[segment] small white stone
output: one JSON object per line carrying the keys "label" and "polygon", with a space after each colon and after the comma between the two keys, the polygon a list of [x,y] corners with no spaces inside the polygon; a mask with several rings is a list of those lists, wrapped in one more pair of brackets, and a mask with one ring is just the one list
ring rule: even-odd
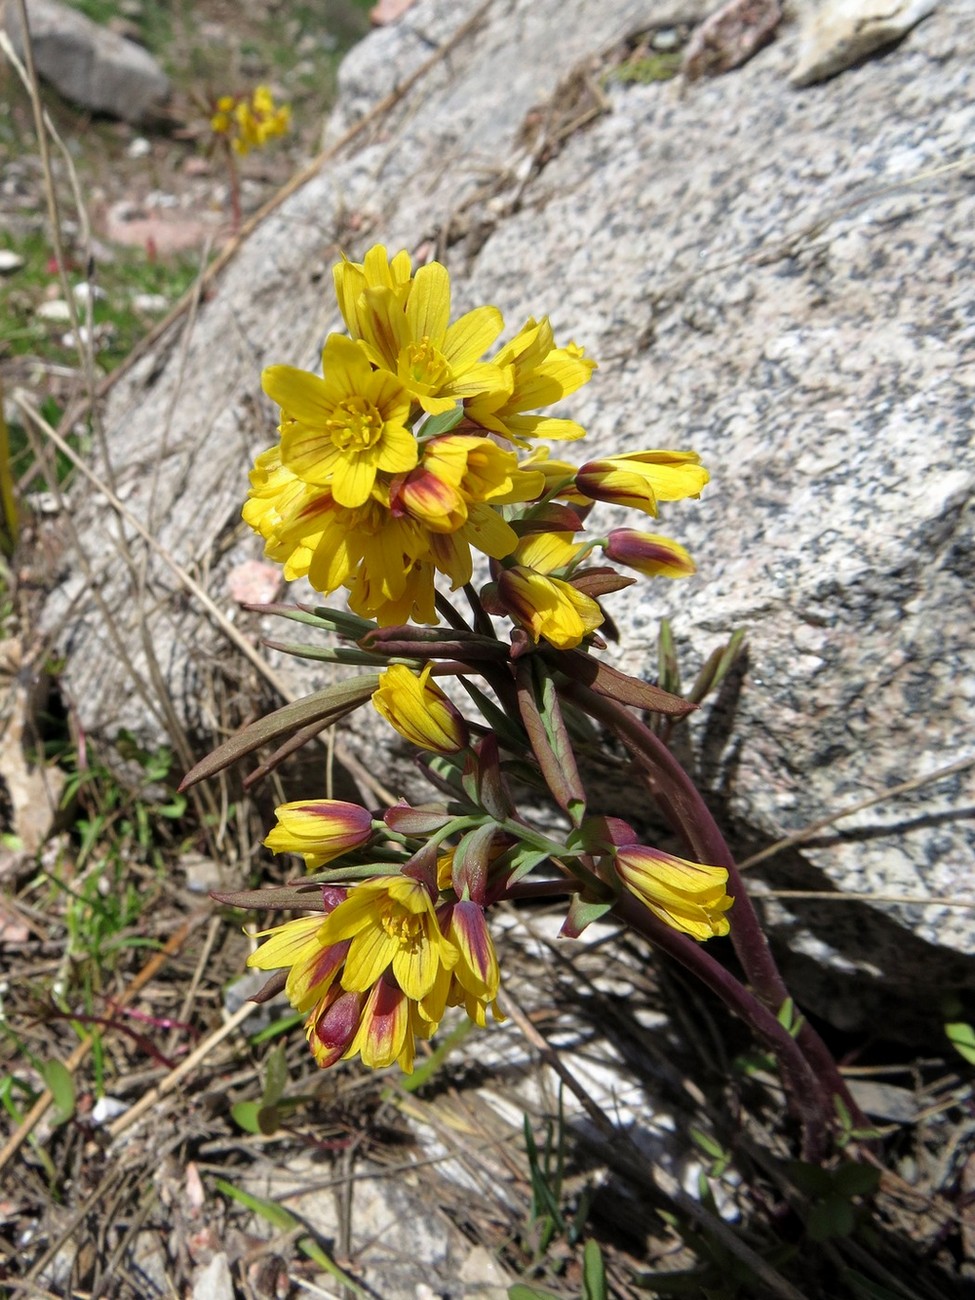
{"label": "small white stone", "polygon": [[35,314],[42,320],[59,323],[71,320],[71,313],[68,303],[60,298],[40,304]]}
{"label": "small white stone", "polygon": [[24,266],[24,259],[11,250],[5,249],[0,249],[0,275],[6,275],[11,274]]}
{"label": "small white stone", "polygon": [[137,136],[131,140],[125,152],[129,158],[138,159],[146,157],[151,153],[152,147],[150,141],[144,137]]}
{"label": "small white stone", "polygon": [[163,294],[149,293],[140,293],[133,296],[132,305],[136,311],[153,315],[165,313],[169,306],[169,301]]}
{"label": "small white stone", "polygon": [[109,1123],[129,1109],[128,1104],[110,1096],[103,1096],[96,1101],[91,1112],[91,1120],[96,1125],[103,1125]]}
{"label": "small white stone", "polygon": [[73,289],[73,294],[77,301],[82,303],[87,302],[89,298],[96,300],[100,300],[106,297],[105,291],[100,287],[85,281],[75,285]]}

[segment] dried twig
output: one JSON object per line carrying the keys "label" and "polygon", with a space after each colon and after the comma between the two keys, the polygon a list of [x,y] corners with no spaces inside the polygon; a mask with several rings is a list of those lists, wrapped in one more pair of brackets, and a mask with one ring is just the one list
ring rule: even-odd
{"label": "dried twig", "polygon": [[[888,800],[969,769],[975,765],[975,753],[944,767],[885,789],[866,799],[850,805],[814,822],[765,848],[738,864],[740,870],[747,869],[789,848],[806,841],[844,818]],[[921,901],[921,900],[897,900],[892,901]],[[959,903],[960,907],[972,904]]]}

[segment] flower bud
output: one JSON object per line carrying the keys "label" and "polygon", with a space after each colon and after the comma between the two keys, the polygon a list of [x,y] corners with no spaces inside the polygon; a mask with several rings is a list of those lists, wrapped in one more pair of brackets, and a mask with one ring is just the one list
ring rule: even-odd
{"label": "flower bud", "polygon": [[308,870],[315,870],[344,853],[365,844],[372,835],[372,816],[366,809],[348,802],[324,799],[286,803],[275,809],[278,822],[263,842],[274,853],[290,852],[303,856]]}
{"label": "flower bud", "polygon": [[642,510],[655,517],[658,502],[698,496],[711,475],[700,463],[696,452],[656,450],[622,455],[592,461],[583,466],[576,476],[576,484],[579,490],[592,498]]}
{"label": "flower bud", "polygon": [[429,681],[433,665],[427,664],[418,677],[407,666],[394,664],[381,674],[379,687],[371,697],[375,708],[406,740],[423,750],[444,754],[454,753],[469,746],[469,734],[466,722],[458,710],[440,689]]}
{"label": "flower bud", "polygon": [[624,886],[666,924],[699,940],[729,933],[730,925],[724,914],[734,901],[726,892],[728,873],[725,868],[699,864],[638,844],[633,844],[617,850],[615,857],[616,870]]}
{"label": "flower bud", "polygon": [[525,628],[536,644],[542,636],[558,649],[573,649],[604,622],[604,616],[596,601],[578,591],[570,583],[543,575],[523,566],[515,566],[501,572],[498,582],[498,592],[506,613]]}
{"label": "flower bud", "polygon": [[692,575],[696,570],[694,562],[685,548],[671,539],[662,536],[629,529],[616,529],[610,532],[604,551],[608,559],[635,569],[647,577],[661,576],[679,578]]}

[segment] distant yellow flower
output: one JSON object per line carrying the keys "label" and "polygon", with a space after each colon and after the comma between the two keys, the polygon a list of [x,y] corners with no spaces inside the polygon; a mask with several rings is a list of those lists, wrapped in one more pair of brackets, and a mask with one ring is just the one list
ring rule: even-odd
{"label": "distant yellow flower", "polygon": [[450,324],[450,283],[447,268],[434,261],[416,271],[404,301],[402,288],[367,288],[358,298],[352,313],[371,361],[380,369],[391,372],[426,412],[434,414],[450,411],[458,400],[486,390],[504,389],[506,381],[498,367],[480,360],[503,328],[502,314],[493,306],[478,307]]}
{"label": "distant yellow flower", "polygon": [[350,508],[362,505],[370,498],[379,471],[397,475],[413,468],[417,460],[417,441],[406,427],[410,411],[410,398],[390,374],[373,370],[361,348],[346,337],[332,334],[323,349],[323,377],[288,366],[273,366],[263,370],[262,381],[265,393],[282,408],[281,463],[307,484],[329,486],[337,504]]}
{"label": "distant yellow flower", "polygon": [[219,97],[209,123],[214,133],[228,137],[235,152],[244,156],[254,148],[261,148],[271,139],[286,134],[291,124],[291,110],[289,105],[276,106],[270,88],[260,84],[249,97],[229,95]]}
{"label": "distant yellow flower", "polygon": [[724,868],[695,863],[642,845],[630,845],[617,849],[614,858],[616,870],[624,886],[666,924],[699,940],[727,934],[731,927],[725,914],[734,901],[726,892],[728,873]]}
{"label": "distant yellow flower", "polygon": [[498,580],[498,592],[505,611],[527,631],[536,643],[543,637],[558,649],[570,649],[576,647],[602,624],[604,617],[597,602],[563,580],[550,577],[523,566],[513,566],[502,571]]}
{"label": "distant yellow flower", "polygon": [[276,810],[277,823],[263,842],[274,853],[289,852],[303,856],[308,870],[314,871],[343,854],[366,843],[372,835],[372,816],[365,808],[344,801],[321,799],[296,801],[279,805]]}
{"label": "distant yellow flower", "polygon": [[442,691],[430,681],[432,664],[427,664],[417,677],[407,666],[393,664],[380,675],[380,684],[372,697],[373,706],[397,732],[419,749],[444,754],[455,753],[467,747],[469,740],[467,725],[459,711]]}
{"label": "distant yellow flower", "polygon": [[583,427],[574,421],[526,413],[541,407],[553,405],[577,390],[588,381],[596,365],[574,344],[557,349],[549,320],[544,317],[540,323],[531,318],[518,334],[495,355],[493,362],[505,375],[505,387],[481,393],[465,401],[465,413],[471,421],[522,446],[529,446],[529,439],[542,437],[554,440],[579,439],[586,433]]}
{"label": "distant yellow flower", "polygon": [[591,498],[642,510],[654,517],[657,513],[657,503],[699,496],[710,476],[695,452],[662,450],[617,455],[588,462],[576,474],[576,489]]}

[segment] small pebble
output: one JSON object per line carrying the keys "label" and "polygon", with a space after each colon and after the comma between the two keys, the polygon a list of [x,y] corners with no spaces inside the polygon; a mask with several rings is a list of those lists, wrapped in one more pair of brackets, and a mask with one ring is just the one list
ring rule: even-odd
{"label": "small pebble", "polygon": [[133,310],[152,315],[162,314],[168,309],[169,301],[164,295],[155,293],[140,293],[133,296],[132,301]]}
{"label": "small pebble", "polygon": [[61,322],[70,321],[71,315],[69,304],[60,298],[39,304],[36,314],[40,319],[52,322]]}
{"label": "small pebble", "polygon": [[11,250],[4,249],[0,249],[0,275],[6,275],[11,274],[23,267],[25,260]]}
{"label": "small pebble", "polygon": [[674,28],[662,28],[655,33],[651,40],[651,47],[658,52],[670,52],[676,50],[680,45],[680,35]]}
{"label": "small pebble", "polygon": [[73,293],[77,301],[82,303],[87,302],[89,298],[96,300],[104,299],[106,295],[105,291],[100,287],[85,281],[75,285],[73,289]]}
{"label": "small pebble", "polygon": [[129,1109],[129,1105],[107,1095],[99,1098],[91,1109],[91,1119],[94,1124],[99,1125],[109,1123]]}
{"label": "small pebble", "polygon": [[144,137],[137,136],[131,140],[125,152],[129,158],[136,159],[147,157],[151,153],[152,147],[150,141]]}

